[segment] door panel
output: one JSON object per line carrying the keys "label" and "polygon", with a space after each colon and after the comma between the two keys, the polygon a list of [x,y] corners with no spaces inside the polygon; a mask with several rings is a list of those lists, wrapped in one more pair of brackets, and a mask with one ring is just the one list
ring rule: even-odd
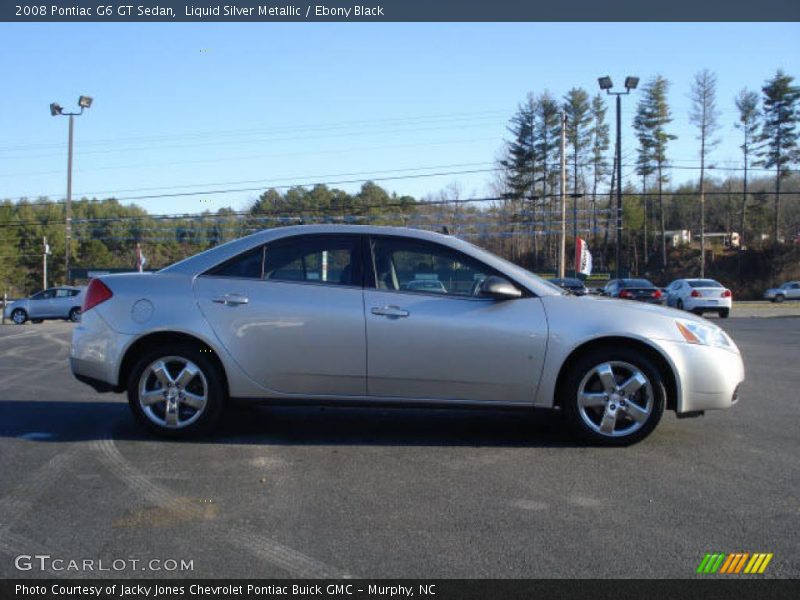
{"label": "door panel", "polygon": [[[265,388],[283,393],[319,395],[364,395],[366,390],[366,350],[362,290],[357,288],[255,280],[251,281],[208,277],[198,277],[195,284],[196,296],[201,310],[224,346],[249,377]],[[214,302],[227,294],[235,303]],[[238,303],[246,297],[247,303]]]}
{"label": "door panel", "polygon": [[[546,351],[547,325],[542,303],[537,297],[503,301],[416,294],[377,290],[365,290],[368,348],[368,393],[372,396],[429,399],[449,399],[532,403],[541,372]],[[389,308],[407,313],[407,317],[373,314],[373,308]]]}
{"label": "door panel", "polygon": [[221,342],[247,375],[262,387],[280,394],[362,396],[366,395],[366,340],[361,282],[360,236],[296,236],[246,253],[214,270],[212,275],[198,277],[195,282],[195,293],[200,308]]}

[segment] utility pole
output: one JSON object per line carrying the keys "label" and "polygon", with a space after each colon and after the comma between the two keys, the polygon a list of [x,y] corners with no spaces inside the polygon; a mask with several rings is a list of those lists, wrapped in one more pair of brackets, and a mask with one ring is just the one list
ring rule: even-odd
{"label": "utility pole", "polygon": [[47,241],[47,237],[43,237],[43,285],[42,290],[47,289],[47,256],[49,253],[49,249]]}
{"label": "utility pole", "polygon": [[566,114],[562,111],[561,120],[560,166],[560,225],[561,229],[560,236],[559,267],[559,278],[565,278],[566,227],[566,127],[567,119]]}
{"label": "utility pole", "polygon": [[73,153],[74,114],[69,114],[68,141],[68,162],[67,185],[65,229],[65,275],[67,285],[71,284],[70,269],[71,240],[72,228],[72,175]]}

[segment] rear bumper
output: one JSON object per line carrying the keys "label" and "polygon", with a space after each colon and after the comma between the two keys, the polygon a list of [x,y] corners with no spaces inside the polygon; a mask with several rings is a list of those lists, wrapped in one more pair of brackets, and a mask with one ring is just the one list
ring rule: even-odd
{"label": "rear bumper", "polygon": [[134,336],[115,332],[94,309],[84,315],[73,331],[70,355],[70,365],[73,375],[80,381],[86,383],[98,391],[107,391],[118,390],[120,365],[125,351]]}
{"label": "rear bumper", "polygon": [[721,310],[726,309],[730,310],[732,306],[732,302],[730,298],[720,298],[716,299],[708,298],[687,298],[684,304],[684,308],[687,310],[703,309],[704,310]]}

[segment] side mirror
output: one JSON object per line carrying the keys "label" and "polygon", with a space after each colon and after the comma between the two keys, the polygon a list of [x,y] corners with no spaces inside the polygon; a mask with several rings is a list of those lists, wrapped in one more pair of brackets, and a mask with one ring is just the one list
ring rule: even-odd
{"label": "side mirror", "polygon": [[521,297],[523,292],[507,280],[501,277],[495,276],[489,276],[481,283],[480,290],[480,295],[484,297],[488,297],[500,300],[507,300]]}

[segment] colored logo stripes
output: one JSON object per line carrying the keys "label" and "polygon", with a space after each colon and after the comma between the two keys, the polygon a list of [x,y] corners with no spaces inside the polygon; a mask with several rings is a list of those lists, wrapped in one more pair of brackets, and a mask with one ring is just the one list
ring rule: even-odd
{"label": "colored logo stripes", "polygon": [[773,553],[731,553],[727,554],[721,553],[706,553],[697,569],[696,573],[701,574],[712,574],[716,573],[725,574],[762,574],[766,569],[773,556]]}

